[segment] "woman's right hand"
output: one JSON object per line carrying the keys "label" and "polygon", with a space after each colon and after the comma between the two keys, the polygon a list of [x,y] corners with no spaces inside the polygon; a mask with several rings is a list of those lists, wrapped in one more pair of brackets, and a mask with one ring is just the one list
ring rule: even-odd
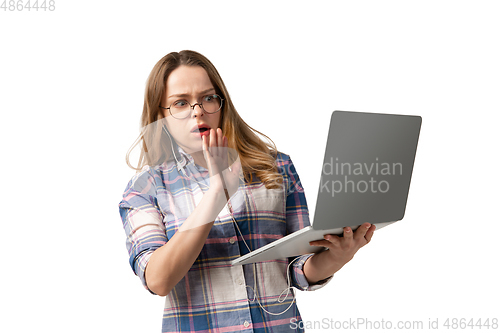
{"label": "woman's right hand", "polygon": [[202,137],[202,146],[210,177],[210,190],[217,192],[224,192],[227,190],[227,199],[233,195],[237,191],[239,184],[239,176],[241,168],[239,157],[234,162],[231,167],[229,167],[228,158],[228,143],[227,137],[223,136],[221,128],[217,128],[216,130],[210,129],[210,136],[209,143],[207,143],[206,135]]}

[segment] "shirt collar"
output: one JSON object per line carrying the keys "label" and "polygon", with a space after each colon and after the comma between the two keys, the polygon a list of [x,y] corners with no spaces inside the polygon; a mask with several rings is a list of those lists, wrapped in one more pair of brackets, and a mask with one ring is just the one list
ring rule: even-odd
{"label": "shirt collar", "polygon": [[178,155],[177,153],[178,164],[177,169],[188,167],[190,166],[193,167],[198,170],[197,171],[201,172],[203,171],[207,171],[207,169],[201,166],[195,164],[193,157],[189,154],[184,151],[179,145],[175,145],[177,146]]}

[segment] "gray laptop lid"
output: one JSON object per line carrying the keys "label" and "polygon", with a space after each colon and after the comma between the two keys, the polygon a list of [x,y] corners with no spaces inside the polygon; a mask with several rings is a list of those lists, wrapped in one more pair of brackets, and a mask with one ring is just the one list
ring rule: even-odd
{"label": "gray laptop lid", "polygon": [[338,111],[334,111],[332,116],[322,171],[314,219],[314,229],[321,230],[339,227],[360,225],[365,222],[378,223],[402,220],[404,216],[421,123],[421,117],[401,115]]}

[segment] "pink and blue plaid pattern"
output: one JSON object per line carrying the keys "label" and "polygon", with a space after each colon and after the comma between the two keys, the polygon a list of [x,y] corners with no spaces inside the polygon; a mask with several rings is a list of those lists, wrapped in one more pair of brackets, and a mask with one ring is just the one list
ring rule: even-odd
{"label": "pink and blue plaid pattern", "polygon": [[[301,331],[296,323],[302,319],[295,303],[283,314],[275,316],[265,313],[254,299],[254,291],[247,286],[254,287],[254,273],[252,265],[231,266],[230,261],[248,252],[232,220],[226,205],[219,215],[212,228],[201,252],[193,265],[186,275],[165,298],[162,332],[284,332]],[[208,171],[194,164],[192,158],[179,149],[181,163],[190,178],[179,172],[175,163],[167,163],[153,167],[146,167],[128,183],[119,208],[127,238],[126,243],[132,269],[147,289],[144,271],[150,257],[154,250],[166,244],[192,211],[207,188]],[[306,199],[293,163],[286,154],[279,153],[276,162],[284,180],[282,189],[267,190],[256,176],[251,183],[242,183],[238,191],[231,199],[234,215],[245,240],[252,249],[256,249],[310,224]],[[283,303],[278,302],[281,293],[287,286],[287,265],[293,258],[256,263],[257,290],[261,303],[269,312],[280,313],[289,306],[293,298],[291,294]],[[320,288],[330,281],[331,277],[314,285],[309,285],[302,271],[304,262],[311,255],[304,255],[294,262],[290,268],[292,286],[300,290],[314,290]]]}

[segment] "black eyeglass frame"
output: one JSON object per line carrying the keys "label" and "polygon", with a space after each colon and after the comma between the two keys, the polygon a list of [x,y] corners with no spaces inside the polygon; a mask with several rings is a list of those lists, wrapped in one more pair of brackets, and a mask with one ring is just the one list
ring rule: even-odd
{"label": "black eyeglass frame", "polygon": [[[203,106],[202,102],[191,105],[187,100],[183,100],[191,107],[191,111],[194,111],[194,109],[198,104],[202,110],[208,114],[214,114],[218,112],[222,109],[224,100],[220,95],[216,94],[211,94],[213,95],[205,95],[208,96],[216,96],[220,99],[221,103],[219,108],[217,111],[211,112],[206,111]],[[182,118],[176,117],[171,111],[172,104],[173,104],[178,101],[174,101],[169,107],[163,107],[159,105],[160,108],[168,110],[172,117],[176,119],[185,119],[191,115],[191,112],[184,117]]]}

